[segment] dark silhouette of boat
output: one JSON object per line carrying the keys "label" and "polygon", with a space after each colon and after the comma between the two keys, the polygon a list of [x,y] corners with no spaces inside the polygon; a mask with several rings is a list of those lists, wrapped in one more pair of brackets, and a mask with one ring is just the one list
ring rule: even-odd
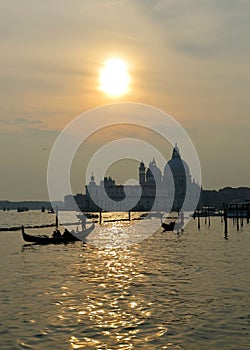
{"label": "dark silhouette of boat", "polygon": [[173,231],[175,227],[175,221],[173,221],[169,223],[164,223],[163,221],[161,225],[165,232],[166,231]]}
{"label": "dark silhouette of boat", "polygon": [[27,207],[18,207],[17,210],[17,212],[24,212],[29,211],[29,208]]}
{"label": "dark silhouette of boat", "polygon": [[49,244],[65,244],[77,241],[81,241],[85,242],[86,237],[92,232],[96,224],[92,223],[90,227],[85,229],[84,231],[77,231],[73,233],[67,230],[64,234],[59,237],[50,237],[46,235],[32,235],[28,234],[24,231],[24,227],[22,225],[22,236],[24,240],[25,241],[31,243],[42,244],[46,245]]}
{"label": "dark silhouette of boat", "polygon": [[184,213],[181,211],[178,215],[177,220],[173,221],[172,221],[169,223],[164,223],[161,217],[161,225],[164,230],[163,232],[168,231],[174,231],[178,233],[180,232],[178,231],[183,231],[184,225]]}

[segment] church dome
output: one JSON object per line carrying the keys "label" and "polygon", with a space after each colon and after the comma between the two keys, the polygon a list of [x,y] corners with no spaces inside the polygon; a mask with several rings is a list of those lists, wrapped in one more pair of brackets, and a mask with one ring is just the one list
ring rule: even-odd
{"label": "church dome", "polygon": [[190,177],[190,172],[189,167],[185,161],[181,159],[180,153],[178,148],[176,144],[173,150],[172,157],[172,158],[173,159],[169,160],[164,169],[164,175],[166,176],[169,171],[169,167],[171,171],[173,176],[174,177]]}

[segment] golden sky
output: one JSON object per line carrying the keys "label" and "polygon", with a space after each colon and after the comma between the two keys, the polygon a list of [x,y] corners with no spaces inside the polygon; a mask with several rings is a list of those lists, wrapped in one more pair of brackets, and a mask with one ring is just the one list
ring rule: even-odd
{"label": "golden sky", "polygon": [[[0,145],[1,167],[0,199],[47,199],[46,179],[47,163],[51,147],[61,129],[78,115],[92,108],[105,104],[124,101],[145,103],[161,109],[173,116],[187,131],[197,150],[201,162],[204,188],[212,189],[227,186],[249,186],[250,165],[248,160],[250,121],[250,71],[249,67],[250,51],[250,2],[246,0],[188,0],[133,0],[51,1],[13,0],[9,2],[0,0],[0,38],[1,42],[0,69]],[[105,94],[98,89],[98,73],[105,60],[113,56],[120,57],[128,63],[131,85],[128,94],[114,98]],[[81,177],[76,175],[76,190],[81,191]],[[169,149],[165,157],[170,157]]]}

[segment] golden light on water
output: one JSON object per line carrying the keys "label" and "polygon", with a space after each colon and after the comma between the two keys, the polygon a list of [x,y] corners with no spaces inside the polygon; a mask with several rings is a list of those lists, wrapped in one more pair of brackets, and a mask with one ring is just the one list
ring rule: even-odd
{"label": "golden light on water", "polygon": [[129,87],[131,80],[130,76],[128,72],[128,65],[126,61],[122,59],[116,57],[112,57],[105,61],[104,66],[100,69],[99,80],[99,87],[101,91],[112,97],[117,97],[127,93],[129,91]]}

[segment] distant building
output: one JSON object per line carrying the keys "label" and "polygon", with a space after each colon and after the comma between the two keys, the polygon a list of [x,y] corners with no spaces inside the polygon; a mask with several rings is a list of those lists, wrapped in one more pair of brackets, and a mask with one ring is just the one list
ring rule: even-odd
{"label": "distant building", "polygon": [[50,208],[51,210],[52,204],[55,208],[57,205],[58,209],[63,209],[64,205],[64,203],[60,201],[58,202],[41,201],[14,201],[0,200],[0,210],[16,210],[19,208],[23,208],[31,210],[40,210],[43,208],[49,210]]}
{"label": "distant building", "polygon": [[[75,200],[80,209],[86,211],[97,211],[101,209],[112,211],[122,211],[130,209],[140,211],[148,211],[154,206],[154,210],[177,210],[182,208],[185,199],[185,206],[184,211],[194,207],[200,194],[201,189],[199,185],[192,179],[188,165],[181,157],[177,144],[176,144],[173,150],[171,159],[167,163],[163,172],[158,168],[154,158],[149,164],[148,169],[142,160],[139,166],[138,175],[139,185],[116,185],[115,180],[110,177],[105,177],[98,186],[95,181],[94,175],[92,174],[89,184],[85,186],[85,195],[79,194],[75,196],[65,196],[65,209],[75,210]],[[126,205],[124,206],[122,202],[126,197]],[[187,194],[187,187],[189,190]]]}

